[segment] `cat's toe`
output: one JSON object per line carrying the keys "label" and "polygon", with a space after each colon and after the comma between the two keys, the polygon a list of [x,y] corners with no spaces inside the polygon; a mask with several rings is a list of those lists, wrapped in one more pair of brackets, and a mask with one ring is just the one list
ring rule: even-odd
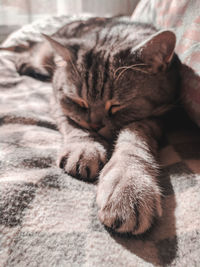
{"label": "cat's toe", "polygon": [[102,180],[100,176],[100,181],[99,186],[97,192],[97,204],[99,208],[99,212],[98,213],[100,221],[106,226],[113,229],[115,231],[121,233],[131,233],[135,235],[144,233],[146,231],[150,228],[155,218],[160,217],[162,213],[160,191],[156,183],[147,183],[142,185],[142,187],[138,184],[134,182],[133,178],[131,182],[131,176],[127,180],[123,180],[123,175],[126,175],[126,169],[120,172],[115,169],[108,172],[109,176],[103,178]]}
{"label": "cat's toe", "polygon": [[107,159],[106,151],[103,147],[93,146],[89,145],[91,146],[76,144],[78,145],[74,146],[71,145],[65,153],[61,154],[61,155],[58,161],[59,167],[61,168],[67,173],[79,179],[82,179],[90,181],[96,179],[101,169],[104,165]]}
{"label": "cat's toe", "polygon": [[[113,208],[105,207],[104,209],[100,209],[98,213],[100,221],[106,226],[117,232],[122,233],[130,233],[135,235],[144,233],[145,232],[150,228],[154,220],[161,215],[160,210],[161,212],[161,208],[159,206],[159,212],[155,205],[151,203],[149,203],[143,204],[145,203],[137,205],[138,204],[133,204],[131,208],[127,208],[122,206],[120,207],[111,207]],[[112,205],[115,206],[114,202]],[[145,206],[140,206],[143,205]]]}

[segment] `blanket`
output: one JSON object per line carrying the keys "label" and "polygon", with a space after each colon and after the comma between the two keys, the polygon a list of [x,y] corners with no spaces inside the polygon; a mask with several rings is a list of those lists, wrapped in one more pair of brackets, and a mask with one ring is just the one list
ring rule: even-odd
{"label": "blanket", "polygon": [[[74,266],[97,267],[104,266],[108,267],[161,266],[200,266],[200,214],[199,210],[200,202],[200,130],[190,123],[177,126],[178,120],[174,124],[166,133],[161,145],[159,156],[162,168],[159,176],[163,194],[162,200],[163,210],[163,215],[148,232],[140,236],[120,235],[109,231],[102,226],[97,217],[97,209],[95,197],[97,185],[78,180],[70,176],[57,167],[56,162],[58,150],[62,144],[62,138],[51,115],[49,103],[52,93],[51,83],[45,83],[26,76],[19,76],[14,65],[15,53],[0,51],[0,58],[0,267],[31,267]],[[40,38],[40,31],[50,33],[67,22],[76,18],[64,16],[38,22],[23,28],[8,38],[4,45],[11,45],[24,42],[28,40]]]}

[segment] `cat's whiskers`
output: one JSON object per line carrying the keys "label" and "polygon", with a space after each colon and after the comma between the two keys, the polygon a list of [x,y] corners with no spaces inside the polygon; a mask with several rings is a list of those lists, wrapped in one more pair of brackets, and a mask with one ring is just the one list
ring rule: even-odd
{"label": "cat's whiskers", "polygon": [[[128,66],[123,66],[116,69],[114,75],[116,78],[116,80],[120,80],[118,79],[123,75],[125,71],[130,70],[134,70],[142,72],[148,74],[148,71],[144,70],[140,68],[136,68],[140,66],[142,67],[143,66],[147,66],[149,65],[142,63],[138,63],[140,64],[136,64]],[[116,76],[118,71],[120,71],[120,70],[122,71],[118,74],[117,78]]]}
{"label": "cat's whiskers", "polygon": [[132,67],[143,66],[147,66],[147,64],[143,63],[136,63],[138,64],[134,64],[129,66],[124,66],[117,68],[115,72],[116,72],[121,69],[132,68]]}

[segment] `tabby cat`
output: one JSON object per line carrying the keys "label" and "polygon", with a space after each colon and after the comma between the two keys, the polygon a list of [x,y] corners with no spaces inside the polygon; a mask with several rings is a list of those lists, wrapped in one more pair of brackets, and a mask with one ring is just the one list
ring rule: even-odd
{"label": "tabby cat", "polygon": [[59,166],[71,175],[83,179],[93,181],[99,176],[97,195],[98,215],[102,223],[118,232],[129,232],[133,234],[141,234],[151,227],[154,218],[162,215],[161,198],[161,190],[158,184],[159,165],[157,161],[157,144],[162,132],[160,125],[160,117],[172,108],[177,98],[178,91],[180,62],[174,51],[176,40],[175,34],[168,30],[158,31],[150,25],[132,22],[121,18],[91,18],[87,20],[74,21],[63,27],[50,37],[44,34],[44,42],[33,44],[28,52],[21,54],[17,66],[18,72],[22,75],[28,75],[42,80],[51,79],[54,91],[54,102],[53,107],[58,126],[63,136],[62,150],[59,157]]}

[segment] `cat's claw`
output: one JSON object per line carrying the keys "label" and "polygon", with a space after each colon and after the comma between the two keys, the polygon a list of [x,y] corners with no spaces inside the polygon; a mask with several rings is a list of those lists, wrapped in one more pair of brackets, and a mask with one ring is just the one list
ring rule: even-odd
{"label": "cat's claw", "polygon": [[72,143],[66,148],[62,152],[58,162],[60,168],[64,169],[65,172],[77,178],[86,180],[91,181],[89,180],[94,180],[98,175],[101,169],[104,165],[105,164],[107,159],[106,150],[102,145],[96,142],[89,142],[87,143]]}
{"label": "cat's claw", "polygon": [[160,217],[162,213],[160,191],[158,186],[154,179],[152,179],[148,173],[144,174],[142,169],[140,177],[138,172],[134,173],[134,169],[130,166],[122,167],[120,162],[113,163],[112,161],[107,163],[102,171],[97,192],[97,204],[99,208],[99,212],[98,213],[100,221],[106,226],[113,229],[115,231],[121,233],[141,234],[150,228],[155,218]]}

